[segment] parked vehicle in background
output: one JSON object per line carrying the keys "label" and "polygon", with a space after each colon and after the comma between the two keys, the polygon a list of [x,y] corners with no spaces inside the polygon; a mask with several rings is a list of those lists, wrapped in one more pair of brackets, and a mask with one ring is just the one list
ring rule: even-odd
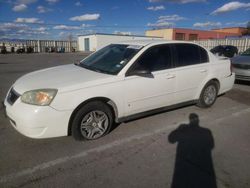
{"label": "parked vehicle in background", "polygon": [[218,56],[222,56],[226,57],[231,58],[237,55],[238,53],[238,48],[234,46],[230,45],[221,45],[217,46],[211,49],[210,51],[214,54]]}
{"label": "parked vehicle in background", "polygon": [[18,48],[16,51],[17,54],[24,53],[25,53],[25,48],[21,47],[23,48]]}
{"label": "parked vehicle in background", "polygon": [[26,49],[26,53],[34,53],[34,47],[28,46]]}
{"label": "parked vehicle in background", "polygon": [[58,48],[57,52],[60,53],[65,53],[65,48],[63,47],[59,47],[61,48]]}
{"label": "parked vehicle in background", "polygon": [[15,53],[15,47],[11,47],[11,53]]}
{"label": "parked vehicle in background", "polygon": [[250,81],[250,48],[247,49],[247,50],[238,56],[235,57],[231,59],[233,67],[233,71],[235,72],[237,81],[238,80],[241,80]]}
{"label": "parked vehicle in background", "polygon": [[6,46],[0,46],[0,50],[1,54],[6,54],[7,52]]}
{"label": "parked vehicle in background", "polygon": [[91,140],[99,138],[107,134],[115,123],[122,122],[168,109],[176,108],[188,104],[196,104],[200,107],[206,108],[212,106],[216,100],[217,96],[228,91],[233,87],[235,76],[231,71],[231,62],[228,58],[220,59],[202,47],[193,43],[173,41],[164,42],[160,41],[146,40],[147,41],[132,41],[109,45],[97,51],[81,61],[79,64],[73,64],[55,67],[30,73],[18,79],[11,87],[4,102],[6,109],[6,113],[9,118],[11,123],[16,130],[29,137],[36,138],[44,138],[71,135],[78,140],[86,139]]}

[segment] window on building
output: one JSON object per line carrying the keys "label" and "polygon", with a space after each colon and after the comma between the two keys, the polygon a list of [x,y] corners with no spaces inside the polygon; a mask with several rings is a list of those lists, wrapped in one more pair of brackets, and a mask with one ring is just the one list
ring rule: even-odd
{"label": "window on building", "polygon": [[198,38],[198,34],[189,34],[189,40],[197,40]]}
{"label": "window on building", "polygon": [[175,36],[175,40],[185,40],[185,33],[176,33]]}

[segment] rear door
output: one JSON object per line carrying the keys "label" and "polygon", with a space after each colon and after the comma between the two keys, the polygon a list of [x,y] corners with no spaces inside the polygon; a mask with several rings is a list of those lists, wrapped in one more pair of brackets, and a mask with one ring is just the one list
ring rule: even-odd
{"label": "rear door", "polygon": [[192,100],[194,100],[197,93],[203,83],[206,79],[208,75],[209,71],[209,60],[208,55],[206,50],[194,44],[189,44],[182,43],[178,44],[175,44],[174,47],[175,60],[174,61],[176,69],[175,68],[176,74],[176,83],[177,81],[176,88],[176,98],[177,102],[184,102]]}

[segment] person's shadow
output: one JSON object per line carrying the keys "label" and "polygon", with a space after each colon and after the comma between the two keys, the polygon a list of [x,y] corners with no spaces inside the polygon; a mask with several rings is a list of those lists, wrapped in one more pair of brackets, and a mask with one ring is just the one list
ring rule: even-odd
{"label": "person's shadow", "polygon": [[190,123],[188,124],[181,124],[177,129],[173,131],[169,134],[168,139],[170,143],[177,143],[177,149],[176,154],[175,167],[172,181],[171,188],[217,188],[215,175],[212,158],[212,152],[211,152],[214,147],[214,140],[212,134],[210,130],[199,126],[199,118],[197,114],[192,113],[189,115]]}

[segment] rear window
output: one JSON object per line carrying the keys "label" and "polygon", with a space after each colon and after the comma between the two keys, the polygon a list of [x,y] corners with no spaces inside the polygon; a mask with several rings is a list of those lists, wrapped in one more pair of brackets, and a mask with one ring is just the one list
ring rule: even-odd
{"label": "rear window", "polygon": [[207,52],[205,49],[199,46],[196,46],[199,48],[200,56],[200,63],[204,63],[209,62],[209,60]]}

